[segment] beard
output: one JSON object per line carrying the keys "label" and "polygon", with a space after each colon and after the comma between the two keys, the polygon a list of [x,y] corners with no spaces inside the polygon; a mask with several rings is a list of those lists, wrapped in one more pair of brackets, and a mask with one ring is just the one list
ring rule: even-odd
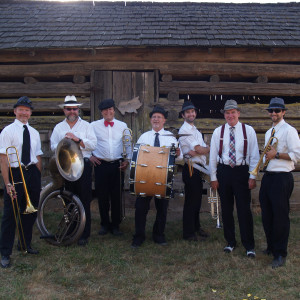
{"label": "beard", "polygon": [[76,115],[69,115],[67,118],[67,120],[71,122],[75,122],[78,118],[80,116]]}

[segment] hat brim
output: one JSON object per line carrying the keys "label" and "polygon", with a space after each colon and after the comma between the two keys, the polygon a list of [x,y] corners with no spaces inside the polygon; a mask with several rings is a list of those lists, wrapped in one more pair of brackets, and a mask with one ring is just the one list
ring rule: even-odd
{"label": "hat brim", "polygon": [[280,106],[274,106],[266,108],[266,110],[276,109],[287,110],[289,110],[287,108]]}
{"label": "hat brim", "polygon": [[15,108],[19,107],[17,106],[22,106],[30,108],[32,110],[33,110],[33,106],[29,105],[31,104],[27,104],[21,103],[23,104],[16,104],[12,107]]}
{"label": "hat brim", "polygon": [[225,112],[225,111],[235,109],[240,112],[241,112],[241,109],[236,107],[232,107],[232,108],[221,109],[220,111],[223,115]]}
{"label": "hat brim", "polygon": [[74,103],[70,104],[63,104],[57,105],[61,108],[68,107],[72,107],[76,106],[79,107],[83,105],[82,103]]}
{"label": "hat brim", "polygon": [[189,106],[188,106],[183,109],[182,109],[181,113],[182,113],[187,110],[192,109],[196,110],[194,111],[198,111],[198,110],[195,106],[191,105]]}

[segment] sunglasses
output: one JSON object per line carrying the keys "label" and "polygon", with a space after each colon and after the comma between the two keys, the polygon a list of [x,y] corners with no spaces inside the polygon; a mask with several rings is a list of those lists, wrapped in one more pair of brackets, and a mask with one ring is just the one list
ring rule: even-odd
{"label": "sunglasses", "polygon": [[73,111],[71,110],[75,111],[78,111],[79,108],[77,107],[75,108],[64,108],[68,111]]}
{"label": "sunglasses", "polygon": [[268,112],[271,113],[276,112],[274,113],[279,113],[283,110],[281,109],[269,109]]}

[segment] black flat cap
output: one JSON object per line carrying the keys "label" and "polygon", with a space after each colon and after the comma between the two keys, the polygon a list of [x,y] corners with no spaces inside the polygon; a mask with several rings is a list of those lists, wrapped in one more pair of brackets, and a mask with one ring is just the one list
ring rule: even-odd
{"label": "black flat cap", "polygon": [[154,113],[158,113],[162,114],[165,118],[166,119],[167,119],[168,113],[169,112],[165,111],[163,107],[159,106],[155,106],[152,111],[152,112],[149,113],[150,119]]}
{"label": "black flat cap", "polygon": [[182,110],[181,113],[182,113],[186,110],[190,109],[194,109],[197,110],[197,109],[191,101],[188,101],[184,102],[182,106]]}
{"label": "black flat cap", "polygon": [[14,108],[18,107],[19,106],[23,106],[28,107],[33,110],[33,108],[31,100],[26,96],[23,96],[19,98],[17,102],[13,107]]}
{"label": "black flat cap", "polygon": [[101,102],[100,103],[98,107],[100,111],[113,107],[115,108],[115,103],[113,99],[106,99]]}

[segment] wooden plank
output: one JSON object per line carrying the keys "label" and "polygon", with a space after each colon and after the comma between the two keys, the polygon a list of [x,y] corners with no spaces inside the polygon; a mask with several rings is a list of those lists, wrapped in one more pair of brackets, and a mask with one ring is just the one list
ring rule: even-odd
{"label": "wooden plank", "polygon": [[157,102],[158,100],[158,96],[156,92],[156,88],[158,85],[158,77],[156,73],[157,72],[145,72],[145,88],[144,93],[143,114],[143,132],[141,133],[151,130],[151,126],[149,114],[152,111],[153,107],[151,104],[153,101]]}
{"label": "wooden plank", "polygon": [[[34,108],[34,112],[61,112],[62,110],[58,105],[62,104],[64,101],[64,97],[58,98],[36,98],[30,97],[31,100]],[[15,104],[17,100],[18,99],[0,99],[0,112],[8,112],[12,111],[14,103]],[[89,97],[77,97],[78,102],[83,104],[80,109],[84,111],[89,111],[90,109],[90,101]]]}
{"label": "wooden plank", "polygon": [[188,47],[147,47],[131,48],[109,47],[94,49],[63,49],[59,48],[47,49],[23,50],[0,50],[0,61],[4,63],[13,62],[31,62],[40,63],[45,62],[49,63],[52,62],[75,61],[79,62],[86,61],[102,61],[106,62],[115,61],[125,61],[129,62],[138,61],[165,61],[190,62],[194,61],[203,62],[232,62],[236,63],[241,62],[259,62],[263,63],[268,62],[300,62],[300,56],[299,48],[269,48],[265,47],[253,48],[242,47],[234,48],[210,48]]}
{"label": "wooden plank", "polygon": [[39,82],[32,84],[25,84],[17,82],[0,82],[0,97],[19,97],[23,95],[26,95],[30,97],[33,96],[47,97],[62,96],[62,97],[69,94],[84,96],[90,95],[90,83],[77,84],[66,82]]}
{"label": "wooden plank", "polygon": [[220,83],[201,81],[175,81],[171,82],[159,82],[159,89],[160,93],[166,94],[171,91],[176,91],[180,94],[193,94],[232,95],[255,95],[278,96],[300,96],[300,84],[284,83],[270,83],[262,84],[256,83],[234,82],[220,82]]}
{"label": "wooden plank", "polygon": [[[0,64],[0,78],[22,78],[28,76],[32,77],[55,78],[59,78],[65,76],[81,75],[82,76],[89,76],[93,70],[121,70],[126,71],[133,70],[142,71],[159,69],[161,74],[181,76],[200,76],[198,75],[210,76],[214,74],[223,75],[228,75],[232,77],[244,78],[262,76],[266,76],[270,79],[280,79],[284,82],[284,79],[300,79],[300,65],[295,62],[295,64],[290,64],[246,63],[226,63],[204,62],[200,59],[195,61],[190,60],[186,62],[168,59],[168,61],[161,61],[157,60],[149,61],[101,61],[101,60],[89,62],[74,62],[68,63],[64,62],[60,63],[30,64]],[[18,56],[15,60],[18,61]]]}

